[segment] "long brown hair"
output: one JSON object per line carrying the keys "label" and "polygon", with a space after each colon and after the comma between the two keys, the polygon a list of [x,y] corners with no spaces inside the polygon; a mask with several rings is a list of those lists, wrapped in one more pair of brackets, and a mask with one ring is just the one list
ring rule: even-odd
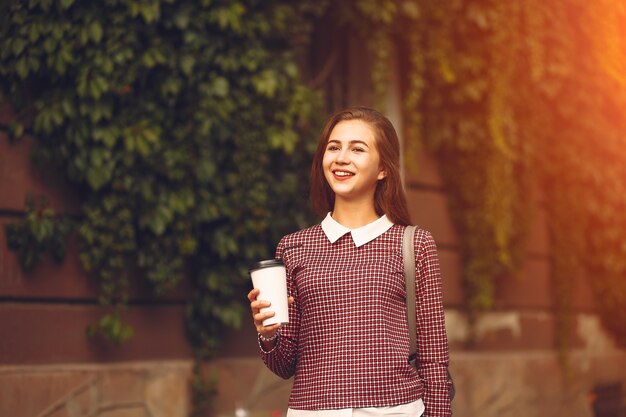
{"label": "long brown hair", "polygon": [[400,170],[400,147],[397,134],[391,122],[383,115],[375,110],[364,107],[354,107],[337,112],[330,116],[323,130],[313,159],[310,180],[310,199],[312,207],[319,215],[334,210],[335,196],[324,175],[322,163],[328,140],[334,127],[342,121],[359,120],[368,124],[374,132],[376,148],[379,152],[381,164],[386,173],[386,177],[378,182],[374,197],[374,204],[376,212],[379,216],[386,215],[395,224],[406,225],[410,224],[410,217],[408,212],[405,193],[402,184]]}

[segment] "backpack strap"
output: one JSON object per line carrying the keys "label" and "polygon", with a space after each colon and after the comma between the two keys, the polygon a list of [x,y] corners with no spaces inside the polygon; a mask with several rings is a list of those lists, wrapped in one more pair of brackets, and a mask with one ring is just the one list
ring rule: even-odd
{"label": "backpack strap", "polygon": [[406,297],[408,325],[410,341],[410,351],[409,362],[415,365],[417,349],[416,336],[416,301],[415,278],[416,271],[415,266],[414,240],[415,232],[417,227],[408,225],[404,230],[402,246],[402,254],[405,276]]}
{"label": "backpack strap", "polygon": [[[403,261],[405,277],[408,329],[409,329],[410,353],[408,361],[413,367],[417,368],[417,354],[416,331],[416,299],[415,278],[416,272],[415,261],[414,240],[415,232],[418,226],[406,226],[403,236],[402,249]],[[455,385],[449,370],[447,368],[447,376],[449,384],[448,392],[451,401],[455,396],[456,390]]]}

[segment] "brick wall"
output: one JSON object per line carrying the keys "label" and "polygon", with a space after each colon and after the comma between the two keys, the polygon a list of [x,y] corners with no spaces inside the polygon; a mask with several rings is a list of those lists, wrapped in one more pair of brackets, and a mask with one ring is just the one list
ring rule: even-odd
{"label": "brick wall", "polygon": [[[156,300],[145,287],[135,286],[126,318],[135,328],[135,337],[120,348],[98,340],[89,340],[85,333],[86,327],[96,322],[105,311],[97,303],[98,285],[85,274],[80,264],[76,239],[70,240],[67,259],[59,266],[47,260],[31,272],[23,272],[14,253],[7,249],[4,225],[21,219],[26,194],[45,195],[56,212],[75,215],[79,210],[80,199],[53,169],[35,169],[28,159],[33,142],[27,137],[10,143],[5,133],[0,132],[0,417],[186,417],[189,412],[189,377],[192,364],[191,355],[184,328],[185,301],[187,297],[185,289]],[[11,116],[4,108],[0,113],[0,122],[6,122]]]}

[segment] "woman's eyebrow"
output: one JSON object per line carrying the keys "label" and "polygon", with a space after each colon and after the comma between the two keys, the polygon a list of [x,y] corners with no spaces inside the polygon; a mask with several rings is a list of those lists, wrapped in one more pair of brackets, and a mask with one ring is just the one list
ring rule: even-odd
{"label": "woman's eyebrow", "polygon": [[[361,144],[369,148],[369,146],[365,141],[357,139],[353,139],[355,140],[350,140],[349,143],[351,145],[357,144]],[[329,138],[328,143],[332,143],[341,144],[341,141],[334,139],[330,139]]]}

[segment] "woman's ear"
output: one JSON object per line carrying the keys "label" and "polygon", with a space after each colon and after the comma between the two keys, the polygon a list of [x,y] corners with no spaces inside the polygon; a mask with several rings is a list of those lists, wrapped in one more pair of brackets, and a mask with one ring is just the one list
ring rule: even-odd
{"label": "woman's ear", "polygon": [[379,173],[377,178],[378,180],[382,180],[386,178],[387,176],[387,174],[385,170],[383,169],[381,169]]}

